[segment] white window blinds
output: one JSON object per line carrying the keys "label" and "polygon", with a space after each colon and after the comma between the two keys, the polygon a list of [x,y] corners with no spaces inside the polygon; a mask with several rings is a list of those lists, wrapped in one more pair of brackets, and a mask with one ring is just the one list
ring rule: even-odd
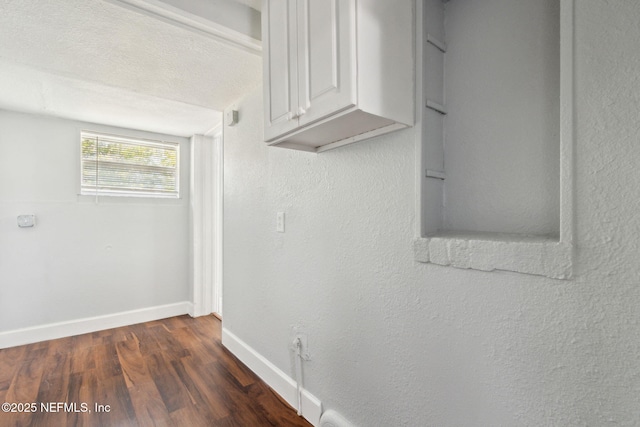
{"label": "white window blinds", "polygon": [[81,194],[94,195],[111,195],[153,197],[179,197],[179,144],[128,138],[97,133],[81,132]]}

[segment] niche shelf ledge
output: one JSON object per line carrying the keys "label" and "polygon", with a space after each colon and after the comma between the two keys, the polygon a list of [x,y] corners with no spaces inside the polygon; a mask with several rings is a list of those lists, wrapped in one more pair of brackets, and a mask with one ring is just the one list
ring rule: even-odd
{"label": "niche shelf ledge", "polygon": [[471,269],[485,271],[501,270],[543,276],[556,279],[570,279],[572,275],[572,245],[562,242],[558,239],[552,237],[497,233],[456,232],[443,232],[433,236],[417,238],[414,242],[415,261],[465,269]]}

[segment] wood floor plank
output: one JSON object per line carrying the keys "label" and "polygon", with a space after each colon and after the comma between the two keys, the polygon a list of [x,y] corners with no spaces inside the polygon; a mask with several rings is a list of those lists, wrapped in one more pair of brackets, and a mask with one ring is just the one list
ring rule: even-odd
{"label": "wood floor plank", "polygon": [[75,351],[82,349],[86,349],[92,347],[96,344],[93,337],[93,334],[87,333],[88,334],[77,335],[71,338],[74,340],[72,341],[71,348]]}
{"label": "wood floor plank", "polygon": [[189,328],[185,327],[174,331],[175,336],[180,345],[185,348],[189,348],[189,360],[193,360],[200,364],[204,364],[208,363],[213,359],[217,359],[224,356],[220,344],[216,345],[215,343],[209,346],[205,345],[205,342]]}
{"label": "wood floor plank", "polygon": [[[252,401],[256,402],[260,405],[263,415],[272,425],[276,426],[299,425],[301,418],[290,407],[285,401],[263,382],[257,382],[248,387],[248,395]],[[281,404],[279,405],[274,404],[274,398]]]}
{"label": "wood floor plank", "polygon": [[206,378],[202,374],[202,365],[198,364],[194,364],[187,358],[183,358],[172,365],[181,375],[181,379],[191,394],[194,398],[197,405],[206,409],[208,418],[215,420],[223,418],[229,415],[229,406],[221,393],[222,391]]}
{"label": "wood floor plank", "polygon": [[136,413],[136,418],[140,426],[148,427],[159,426],[170,426],[173,424],[169,414],[154,384],[152,383],[145,383],[138,385],[129,391],[134,409]]}
{"label": "wood floor plank", "polygon": [[[44,371],[44,365],[42,362],[42,357],[47,354],[48,348],[44,347],[40,347],[27,353],[30,357],[24,360],[18,369],[8,389],[3,402],[19,404],[25,404],[36,403],[39,388]],[[23,425],[26,426],[30,425],[34,414],[31,410],[13,413],[0,413],[3,418],[8,418],[13,425],[19,426]]]}
{"label": "wood floor plank", "polygon": [[[47,359],[37,397],[34,402],[48,404],[52,402],[71,402],[74,400],[69,396],[70,384],[71,358],[69,353],[58,352],[53,345],[50,350],[50,355]],[[33,415],[32,426],[47,426],[52,420],[58,425],[68,425],[67,420],[68,412],[49,413],[44,411],[42,406]]]}
{"label": "wood floor plank", "polygon": [[[5,398],[10,402],[34,402],[37,397],[39,387],[44,371],[44,365],[38,357],[34,357],[25,360],[18,369],[7,391]],[[35,350],[42,354],[46,354],[47,348]]]}
{"label": "wood floor plank", "polygon": [[[137,415],[128,389],[122,376],[114,377],[105,380],[96,375],[97,382],[92,384],[93,378],[85,373],[83,373],[83,386],[80,390],[81,397],[84,393],[91,394],[95,399],[86,401],[93,406],[89,424],[79,424],[81,425],[92,426],[96,418],[100,420],[100,425],[107,426],[137,426]],[[108,406],[110,410],[99,413],[95,411],[95,404]],[[83,391],[85,387],[90,387],[90,391]]]}
{"label": "wood floor plank", "polygon": [[175,426],[182,426],[201,427],[214,426],[218,427],[220,423],[219,420],[214,420],[209,414],[202,410],[196,405],[191,403],[171,413],[171,419]]}
{"label": "wood floor plank", "polygon": [[148,332],[156,339],[161,350],[171,358],[176,359],[189,356],[190,352],[189,347],[184,346],[178,341],[174,335],[174,331],[181,330],[177,328],[171,331],[161,326],[155,326],[157,327],[148,328]]}
{"label": "wood floor plank", "polygon": [[[77,401],[86,403],[93,406],[89,408],[90,412],[73,413],[68,417],[69,425],[93,425],[101,425],[107,425],[103,422],[108,421],[109,413],[106,417],[102,414],[94,414],[95,408],[95,403],[99,401],[96,396],[96,392],[98,388],[98,378],[95,369],[88,369],[81,372],[81,376],[76,377],[76,386],[73,391],[73,395],[69,396],[69,401],[77,399]],[[113,414],[125,418],[118,421],[130,421],[134,417],[129,417],[126,411],[118,411]],[[86,350],[81,348],[80,350]]]}
{"label": "wood floor plank", "polygon": [[261,409],[257,403],[248,399],[247,391],[240,385],[238,381],[231,378],[220,370],[217,361],[204,366],[200,371],[202,376],[206,379],[209,384],[215,384],[218,389],[227,407],[229,408],[235,419],[243,425],[259,425],[265,422],[269,425],[268,420],[264,419]]}
{"label": "wood floor plank", "polygon": [[96,351],[95,346],[91,347],[81,347],[76,350],[70,353],[70,372],[73,373],[83,372],[96,369],[96,362],[94,356],[94,352]]}
{"label": "wood floor plank", "polygon": [[66,354],[70,352],[72,348],[73,342],[75,341],[75,337],[66,337],[58,339],[49,341],[47,356],[51,356],[57,354]]}
{"label": "wood floor plank", "polygon": [[127,340],[121,341],[116,344],[117,360],[122,369],[123,375],[128,388],[133,388],[144,382],[148,382],[152,380],[149,375],[142,355],[139,348],[139,344],[137,338],[134,334],[129,334]]}
{"label": "wood floor plank", "polygon": [[171,413],[187,406],[193,403],[189,394],[184,385],[183,385],[173,367],[164,355],[158,352],[149,355],[145,355],[145,360],[148,368],[149,374],[153,379],[168,412]]}
{"label": "wood floor plank", "polygon": [[170,419],[168,412],[153,379],[150,375],[144,357],[140,351],[138,338],[132,331],[124,341],[120,341],[116,346],[118,356],[125,380],[136,415],[138,421],[141,426],[158,426],[169,425]]}
{"label": "wood floor plank", "polygon": [[[238,427],[282,426],[309,427],[308,423],[251,371],[221,345],[221,321],[213,316],[194,318],[185,315],[166,319],[17,347],[0,350],[0,402],[17,402],[52,403],[51,410],[25,413],[0,413],[0,427],[37,426],[106,426],[137,427],[141,426]],[[66,405],[59,409],[56,402]]]}
{"label": "wood floor plank", "polygon": [[[246,387],[255,383],[257,378],[253,372],[237,359],[233,357],[222,358],[217,364],[222,366],[229,373],[229,377],[235,381],[237,381],[242,387]],[[224,352],[227,352],[226,348]]]}
{"label": "wood floor plank", "polygon": [[26,345],[25,346],[17,347],[0,350],[0,391],[4,391],[8,390],[10,384],[16,374],[16,368],[23,362],[26,349]]}
{"label": "wood floor plank", "polygon": [[99,345],[93,347],[92,355],[98,376],[100,380],[122,375],[122,368],[119,362],[115,343],[108,343]]}

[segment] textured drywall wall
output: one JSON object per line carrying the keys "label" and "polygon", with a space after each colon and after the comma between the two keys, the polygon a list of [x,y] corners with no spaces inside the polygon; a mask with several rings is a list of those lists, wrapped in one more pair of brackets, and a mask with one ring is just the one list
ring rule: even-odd
{"label": "textured drywall wall", "polygon": [[[411,244],[415,233],[414,134],[410,129],[317,155],[264,146],[262,142],[262,99],[258,90],[239,102],[240,122],[235,127],[225,127],[225,226],[224,281],[225,327],[293,377],[294,369],[288,349],[290,325],[305,326],[313,359],[305,365],[305,385],[329,409],[335,409],[358,426],[584,426],[640,425],[640,276],[638,236],[640,232],[640,153],[638,115],[640,108],[640,26],[640,8],[635,0],[581,0],[576,2],[576,252],[574,280],[560,281],[516,273],[471,271],[414,262]],[[276,211],[286,211],[286,233],[275,233]]]}
{"label": "textured drywall wall", "polygon": [[444,183],[444,229],[550,235],[559,235],[559,145],[559,79],[560,75],[559,34],[559,0],[520,1],[504,0],[483,0],[482,2],[456,1],[445,4],[445,28],[447,48],[445,64],[445,93],[447,113],[445,121],[444,164],[446,179]]}
{"label": "textured drywall wall", "polygon": [[[189,174],[189,147],[186,138],[163,136],[159,138],[181,143],[181,200],[172,200],[101,197],[97,204],[94,197],[79,196],[79,130],[92,130],[154,139],[159,135],[59,119],[52,119],[0,110],[0,332],[180,302],[189,301],[189,218],[188,214]],[[16,217],[21,214],[36,214],[37,226],[29,229],[17,228]]]}

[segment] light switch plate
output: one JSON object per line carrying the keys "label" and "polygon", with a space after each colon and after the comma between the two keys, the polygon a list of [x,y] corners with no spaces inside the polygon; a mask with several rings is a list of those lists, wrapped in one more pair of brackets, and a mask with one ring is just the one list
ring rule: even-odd
{"label": "light switch plate", "polygon": [[17,219],[18,226],[21,228],[25,228],[34,227],[35,225],[35,215],[19,215]]}
{"label": "light switch plate", "polygon": [[284,233],[285,231],[285,213],[283,212],[277,212],[276,229],[277,232]]}

